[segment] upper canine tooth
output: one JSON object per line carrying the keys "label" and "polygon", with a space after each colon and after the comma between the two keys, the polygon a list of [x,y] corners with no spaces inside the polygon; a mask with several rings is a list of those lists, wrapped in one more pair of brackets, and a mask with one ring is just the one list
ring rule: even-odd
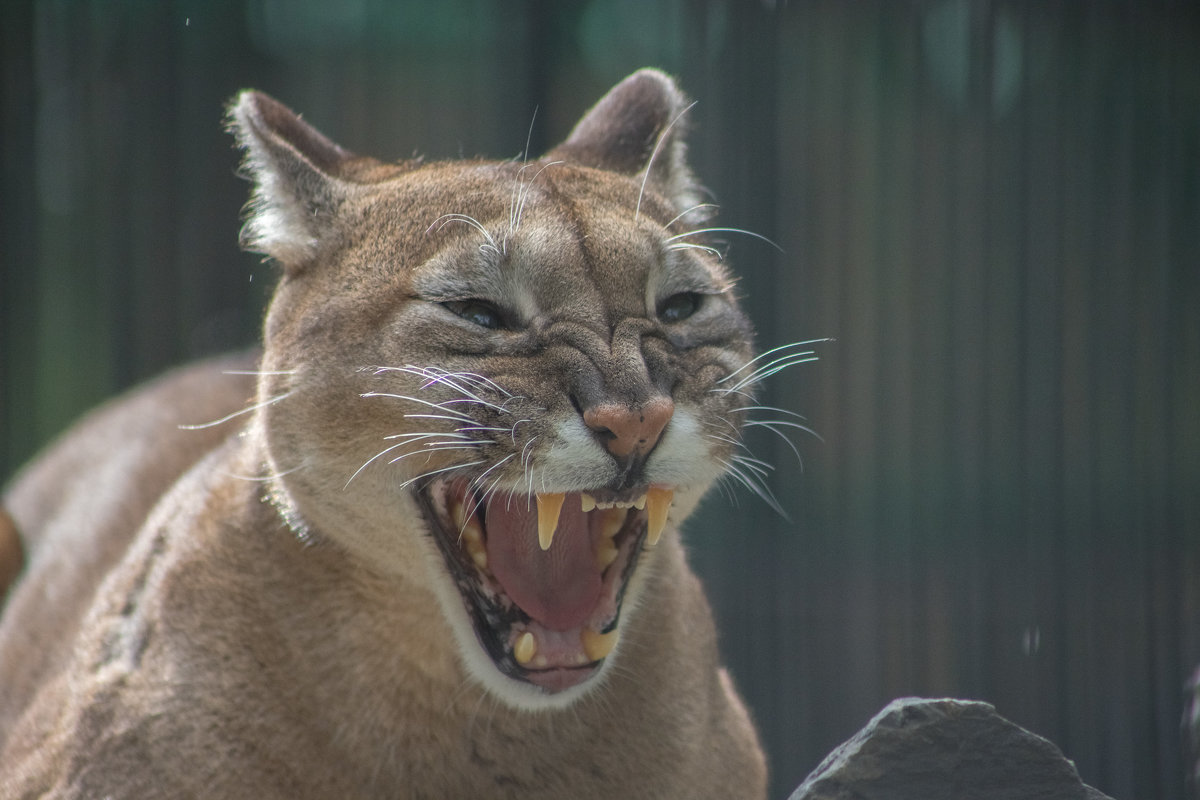
{"label": "upper canine tooth", "polygon": [[647,525],[648,541],[652,547],[657,543],[665,527],[674,492],[669,488],[652,486],[648,490],[645,497],[648,520]]}
{"label": "upper canine tooth", "polygon": [[581,630],[580,639],[584,651],[590,661],[598,661],[608,656],[619,642],[619,630],[615,628],[607,633],[598,633],[586,627]]}
{"label": "upper canine tooth", "polygon": [[546,552],[550,547],[555,533],[565,494],[561,493],[540,493],[536,495],[538,514],[538,538],[541,549]]}
{"label": "upper canine tooth", "polygon": [[597,504],[594,497],[587,493],[581,493],[581,507],[583,512],[589,512],[595,509]]}

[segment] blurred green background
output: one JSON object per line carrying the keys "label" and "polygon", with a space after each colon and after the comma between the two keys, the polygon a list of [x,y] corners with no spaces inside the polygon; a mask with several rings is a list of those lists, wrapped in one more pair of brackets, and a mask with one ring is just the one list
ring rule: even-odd
{"label": "blurred green background", "polygon": [[235,247],[246,189],[221,121],[223,104],[241,87],[266,89],[350,149],[387,158],[519,155],[535,111],[533,150],[547,150],[612,83],[644,64],[670,70],[700,103],[691,111],[693,165],[722,205],[721,223],[768,235],[785,253],[743,236],[729,253],[764,347],[827,336],[818,361],[774,377],[765,402],[802,413],[821,437],[794,436],[803,466],[781,440],[752,436],[755,453],[777,466],[768,480],[788,518],[741,490],[714,493],[687,528],[693,557],[717,608],[724,652],[764,734],[780,798],[892,697],[912,694],[977,698],[1059,744],[1089,783],[1118,798],[1184,798],[1188,760],[1181,737],[1184,680],[1200,660],[1200,16],[1196,4],[955,0],[767,3],[748,0],[446,0],[424,3],[377,0],[8,0],[0,14],[0,268],[0,466],[6,476],[87,407],[171,364],[253,341],[273,270]]}

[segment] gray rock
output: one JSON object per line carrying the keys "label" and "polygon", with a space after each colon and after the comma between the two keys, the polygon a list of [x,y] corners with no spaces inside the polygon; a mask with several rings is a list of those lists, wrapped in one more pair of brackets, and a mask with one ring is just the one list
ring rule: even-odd
{"label": "gray rock", "polygon": [[793,800],[1112,800],[1100,792],[1083,784],[1074,766],[1053,743],[999,716],[991,705],[982,702],[947,699],[902,698],[891,702],[861,731],[830,754],[791,796]]}

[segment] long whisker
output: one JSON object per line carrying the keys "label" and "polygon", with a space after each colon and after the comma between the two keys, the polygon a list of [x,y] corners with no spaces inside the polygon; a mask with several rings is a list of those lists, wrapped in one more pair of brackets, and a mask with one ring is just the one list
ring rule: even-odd
{"label": "long whisker", "polygon": [[710,390],[720,392],[736,392],[747,386],[758,382],[789,366],[819,360],[815,350],[797,350],[833,340],[821,339],[788,344],[773,348],[751,359],[740,367],[716,382],[718,385],[731,380],[744,371],[765,359],[773,359],[767,363],[759,365],[731,387],[721,387]]}
{"label": "long whisker", "polygon": [[530,146],[532,137],[532,133],[537,116],[539,107],[535,105],[530,124],[527,133],[527,137],[524,150],[522,156],[522,164],[524,165],[528,160]]}
{"label": "long whisker", "polygon": [[394,463],[401,458],[420,452],[454,450],[462,450],[478,448],[490,443],[482,441],[472,441],[466,442],[451,441],[447,442],[425,442],[421,446],[423,450],[401,456],[389,463]]}
{"label": "long whisker", "polygon": [[[816,437],[819,441],[824,441],[822,437],[814,430],[807,426],[789,421],[783,420],[748,420],[744,422],[744,426],[753,426],[766,428],[771,430],[782,436],[782,432],[777,430],[777,426],[787,427],[802,431]],[[784,436],[785,440],[790,441]]]}
{"label": "long whisker", "polygon": [[718,205],[714,203],[700,203],[692,206],[679,214],[666,224],[663,228],[670,228],[673,224],[689,214],[704,208],[719,209]]}
{"label": "long whisker", "polygon": [[295,374],[299,371],[294,369],[292,370],[262,371],[258,370],[222,370],[220,374],[229,375],[256,376],[268,376],[291,375]]}
{"label": "long whisker", "polygon": [[676,242],[689,237],[702,234],[722,232],[742,234],[763,241],[782,253],[784,252],[780,246],[770,239],[760,234],[745,229],[726,227],[709,227],[697,229],[669,237],[665,241],[668,243]]}
{"label": "long whisker", "polygon": [[788,514],[782,508],[768,487],[753,473],[748,473],[740,468],[743,456],[733,456],[731,461],[719,459],[720,463],[727,469],[726,474],[740,483],[765,502],[785,519],[789,518]]}
{"label": "long whisker", "polygon": [[268,475],[249,476],[223,470],[221,474],[240,480],[252,482],[265,482],[294,473],[306,467],[307,463],[302,463],[282,472],[274,472]]}
{"label": "long whisker", "polygon": [[[465,413],[454,410],[446,407],[444,403],[437,403],[409,396],[391,393],[377,392],[369,392],[359,395],[363,398],[384,397],[408,401],[427,406],[454,415],[461,421],[470,422],[476,421]],[[405,415],[408,416],[417,416],[415,415]]]}
{"label": "long whisker", "polygon": [[393,434],[383,437],[385,440],[402,439],[407,439],[410,441],[427,438],[440,438],[451,437],[457,439],[471,441],[475,438],[464,433],[452,432],[430,432],[428,433],[411,433]]}
{"label": "long whisker", "polygon": [[818,360],[818,356],[814,353],[803,353],[786,356],[768,363],[746,376],[726,391],[737,391],[753,384],[760,382],[789,367]]}
{"label": "long whisker", "polygon": [[361,465],[348,479],[346,483],[343,487],[343,491],[347,488],[354,479],[360,473],[369,465],[381,457],[398,448],[402,447],[409,443],[407,441],[394,444],[384,449],[377,453]]}
{"label": "long whisker", "polygon": [[477,460],[461,464],[457,464],[420,474],[401,483],[398,488],[402,490],[406,488],[413,483],[432,476],[438,474],[455,470],[459,470],[485,463],[485,460]]}
{"label": "long whisker", "polygon": [[464,420],[462,416],[455,416],[432,414],[413,414],[407,413],[403,415],[407,419],[440,419],[454,422],[473,421],[468,419]]}
{"label": "long whisker", "polygon": [[549,162],[544,165],[533,177],[529,182],[525,183],[518,199],[518,203],[515,218],[515,223],[510,230],[510,236],[514,236],[519,230],[523,213],[525,207],[532,187],[543,172],[550,167],[562,164],[563,162],[561,160]]}
{"label": "long whisker", "polygon": [[731,409],[732,412],[743,412],[766,411],[774,413],[784,414],[790,416],[800,419],[805,419],[804,416],[791,410],[773,406],[761,405],[752,405],[748,406],[736,407]]}
{"label": "long whisker", "polygon": [[432,367],[420,367],[412,365],[406,365],[402,367],[373,367],[374,374],[378,375],[387,372],[402,372],[426,379],[427,383],[422,388],[437,383],[442,383],[475,399],[484,402],[475,391],[471,391],[463,387],[463,383],[474,386],[479,390],[490,390],[503,395],[507,398],[514,398],[513,394],[489,378],[472,372],[452,372]]}
{"label": "long whisker", "polygon": [[696,101],[694,101],[678,113],[663,130],[656,141],[655,146],[646,165],[636,204],[634,222],[636,223],[640,216],[640,209],[651,168],[658,153],[669,132],[682,117],[696,105]]}
{"label": "long whisker", "polygon": [[210,422],[199,424],[179,424],[176,429],[190,431],[210,428],[220,425],[237,417],[277,403],[291,396],[295,390],[291,390],[263,401],[259,402]]}
{"label": "long whisker", "polygon": [[427,234],[436,228],[439,231],[448,224],[452,222],[461,222],[469,225],[474,228],[483,235],[488,245],[499,252],[499,249],[494,239],[489,231],[476,219],[468,215],[455,213],[448,213],[438,217],[426,230]]}
{"label": "long whisker", "polygon": [[506,456],[498,461],[473,480],[477,484],[481,482],[491,471],[496,469],[517,455],[515,452]]}
{"label": "long whisker", "polygon": [[724,256],[722,252],[716,248],[704,245],[692,243],[677,242],[668,246],[667,250],[677,251],[687,249],[693,249],[702,251],[711,255],[719,260],[723,260]]}

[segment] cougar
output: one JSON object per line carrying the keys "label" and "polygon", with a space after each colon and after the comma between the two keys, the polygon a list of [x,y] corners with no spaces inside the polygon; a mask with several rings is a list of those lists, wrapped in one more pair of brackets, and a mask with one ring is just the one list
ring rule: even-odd
{"label": "cougar", "polygon": [[749,715],[720,659],[712,615],[677,529],[716,480],[748,473],[741,439],[759,379],[800,356],[795,349],[757,358],[710,215],[684,154],[687,100],[668,75],[643,69],[621,82],[584,115],[565,141],[540,159],[380,162],[339,147],[270,96],[246,90],[232,102],[228,119],[254,186],[241,243],[278,263],[278,283],[266,313],[261,351],[185,367],[92,413],[16,477],[3,499],[28,557],[0,622],[0,796],[7,798],[754,798],[766,794],[765,760]]}

